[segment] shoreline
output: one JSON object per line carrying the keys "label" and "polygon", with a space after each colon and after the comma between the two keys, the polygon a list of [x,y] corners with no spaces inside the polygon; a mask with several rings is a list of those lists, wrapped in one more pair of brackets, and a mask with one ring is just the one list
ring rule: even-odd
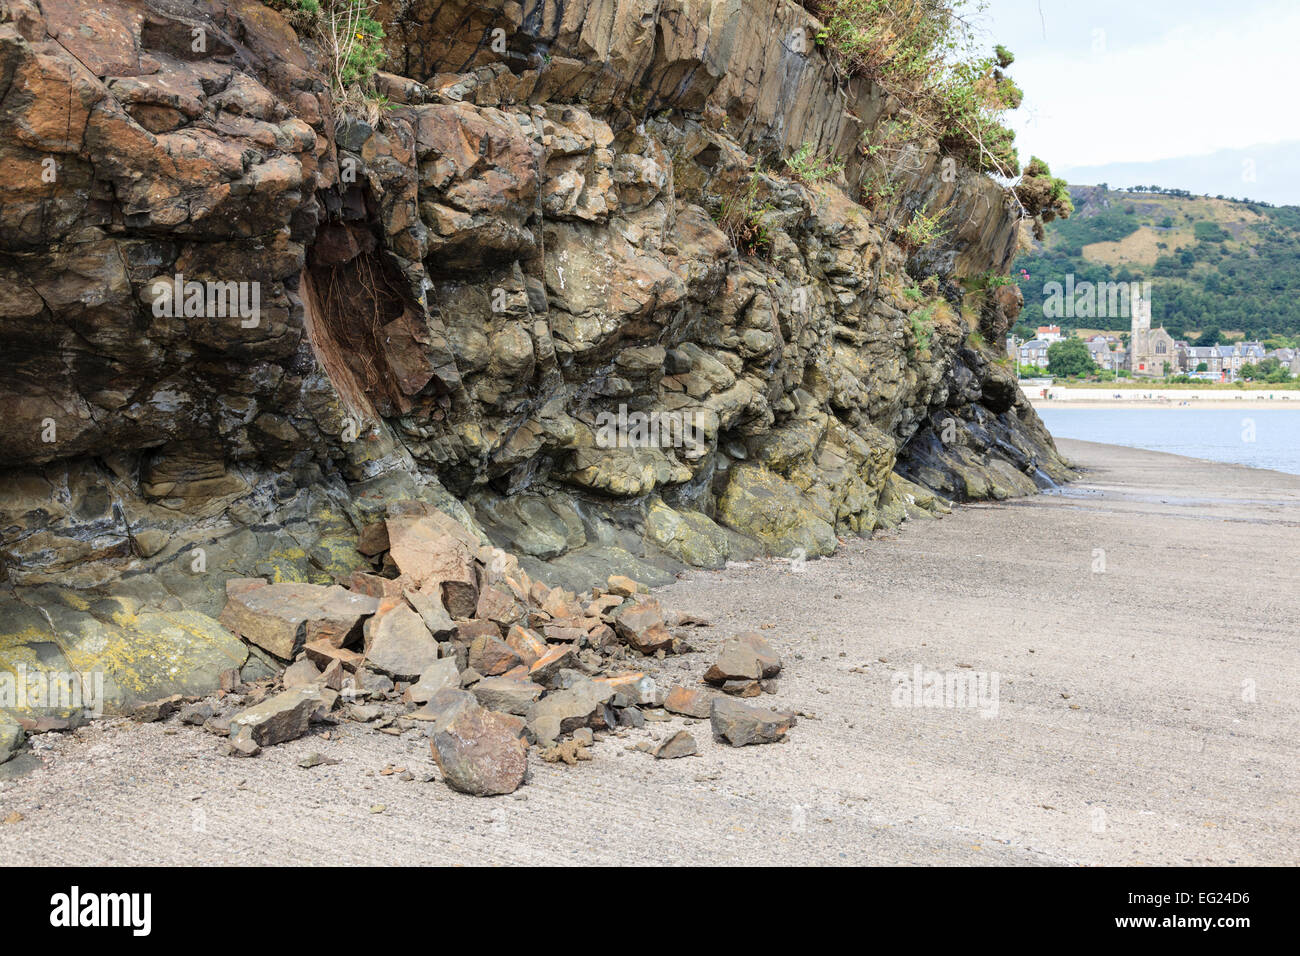
{"label": "shoreline", "polygon": [[[1299,606],[1290,599],[1300,581],[1285,556],[1300,547],[1300,476],[1117,446],[1059,439],[1060,452],[1083,470],[1076,482],[1034,497],[963,505],[941,520],[914,519],[873,539],[849,539],[834,556],[798,566],[772,558],[692,573],[654,592],[667,609],[710,619],[691,641],[698,651],[659,663],[660,684],[694,687],[725,637],[757,630],[784,659],[776,693],[750,702],[801,713],[784,744],[729,749],[713,739],[707,722],[676,718],[600,737],[589,761],[570,767],[530,759],[529,783],[513,797],[485,800],[459,795],[440,783],[403,782],[384,767],[432,771],[427,740],[353,728],[328,740],[313,734],[242,761],[217,755],[216,739],[193,727],[114,720],[39,740],[48,767],[0,787],[0,818],[15,810],[25,819],[0,829],[0,858],[16,863],[213,863],[237,857],[248,863],[384,863],[395,845],[421,863],[648,863],[1060,865],[1295,864],[1300,858],[1300,768],[1294,758],[1294,728],[1300,720]],[[897,679],[918,667],[944,674],[998,675],[997,714],[897,701]],[[693,732],[700,755],[662,762],[628,747],[683,729]],[[313,750],[341,762],[305,771],[297,763]]]}
{"label": "shoreline", "polygon": [[1194,410],[1199,409],[1287,409],[1300,411],[1300,393],[1295,400],[1285,400],[1261,398],[1232,400],[1210,399],[1112,399],[1108,400],[1090,399],[1031,399],[1030,404],[1037,411],[1043,409],[1144,409]]}

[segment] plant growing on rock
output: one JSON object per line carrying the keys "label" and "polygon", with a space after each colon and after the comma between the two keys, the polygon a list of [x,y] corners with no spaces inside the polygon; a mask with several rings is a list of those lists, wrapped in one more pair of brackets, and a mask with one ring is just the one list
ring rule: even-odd
{"label": "plant growing on rock", "polygon": [[385,35],[382,25],[370,15],[377,5],[376,0],[272,0],[271,6],[286,13],[297,30],[314,35],[326,60],[333,90],[345,105],[356,99],[358,89],[364,98],[371,80],[386,58],[383,43]]}
{"label": "plant growing on rock", "polygon": [[732,243],[742,254],[763,257],[770,251],[771,236],[762,218],[774,208],[771,203],[759,199],[762,171],[757,165],[747,178],[728,195],[723,197],[713,215],[714,220]]}
{"label": "plant growing on rock", "polygon": [[837,175],[844,170],[844,161],[825,159],[815,153],[811,144],[805,142],[784,163],[793,178],[806,184],[813,184]]}
{"label": "plant growing on rock", "polygon": [[803,0],[803,5],[825,24],[816,39],[845,74],[867,77],[899,100],[908,119],[934,137],[943,149],[968,161],[976,169],[1010,177],[1020,172],[1014,148],[1014,135],[1001,121],[1002,113],[1019,105],[1023,94],[1004,72],[1015,58],[1002,46],[991,56],[972,56],[969,39],[970,26],[962,12],[967,0]]}
{"label": "plant growing on rock", "polygon": [[941,221],[947,210],[946,208],[933,213],[928,213],[919,209],[914,213],[909,222],[896,231],[895,240],[901,248],[908,252],[913,252],[938,239],[945,231],[941,225]]}

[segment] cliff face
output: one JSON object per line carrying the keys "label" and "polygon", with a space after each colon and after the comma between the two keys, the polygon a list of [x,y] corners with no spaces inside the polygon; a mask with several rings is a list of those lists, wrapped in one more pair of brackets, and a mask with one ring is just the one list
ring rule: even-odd
{"label": "cliff face", "polygon": [[[967,291],[980,275],[1005,272],[1018,244],[1019,212],[992,179],[944,162],[933,142],[910,143],[892,169],[893,195],[869,209],[852,200],[873,169],[863,144],[898,107],[866,82],[840,79],[810,38],[815,20],[788,2],[417,2],[381,8],[395,73],[378,77],[388,103],[368,117],[336,109],[315,55],[276,12],[252,0],[8,0],[0,24],[0,274],[0,642],[0,666],[81,667],[113,650],[124,702],[190,688],[146,656],[211,660],[187,679],[196,687],[248,652],[214,622],[230,575],[327,582],[367,563],[355,549],[357,530],[399,499],[421,499],[463,518],[548,580],[580,587],[615,570],[658,584],[686,564],[709,567],[757,553],[826,555],[841,534],[870,532],[962,499],[1027,494],[1069,474],[996,347],[1020,304],[1013,290]],[[843,174],[801,183],[781,161],[801,148],[844,160]],[[943,235],[917,248],[899,231],[917,210],[945,210]]]}

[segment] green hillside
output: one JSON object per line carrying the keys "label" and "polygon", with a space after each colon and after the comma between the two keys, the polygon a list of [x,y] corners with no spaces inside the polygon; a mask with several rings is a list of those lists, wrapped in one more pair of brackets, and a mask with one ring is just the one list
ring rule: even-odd
{"label": "green hillside", "polygon": [[1162,325],[1177,338],[1195,339],[1198,333],[1209,331],[1205,345],[1221,329],[1225,338],[1278,339],[1289,341],[1300,336],[1300,207],[1193,196],[1181,191],[1138,192],[1111,190],[1104,186],[1070,186],[1075,212],[1072,218],[1051,223],[1044,238],[1013,264],[1025,299],[1016,334],[1027,335],[1038,325],[1056,323],[1066,328],[1129,330],[1130,320],[1125,316],[1062,318],[1043,318],[1044,282],[1063,282],[1073,272],[1075,283],[1151,281],[1153,325]]}

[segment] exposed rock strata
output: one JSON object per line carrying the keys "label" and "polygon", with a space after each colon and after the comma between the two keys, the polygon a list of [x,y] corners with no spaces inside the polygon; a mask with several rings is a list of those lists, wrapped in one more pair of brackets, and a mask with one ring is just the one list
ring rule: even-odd
{"label": "exposed rock strata", "polygon": [[[0,347],[0,668],[109,669],[111,708],[198,689],[231,667],[273,668],[216,622],[232,576],[329,585],[369,568],[357,536],[401,500],[437,505],[554,582],[580,587],[619,569],[656,584],[686,564],[710,567],[763,552],[799,557],[829,553],[838,539],[945,509],[945,500],[1026,494],[1068,474],[1045,431],[993,350],[1019,306],[1012,297],[965,295],[960,280],[1007,269],[1021,225],[997,183],[964,169],[946,178],[934,143],[914,143],[891,206],[869,210],[852,200],[866,167],[857,145],[895,107],[864,81],[841,82],[818,49],[798,54],[784,39],[814,23],[800,7],[782,2],[417,2],[384,9],[396,72],[379,78],[392,107],[375,123],[336,111],[313,51],[272,8],[247,0],[9,0],[0,30]],[[768,239],[763,256],[741,255],[715,220],[719,208],[753,186]],[[805,186],[783,175],[780,160],[802,143],[846,159],[843,182]],[[244,284],[225,315],[165,307],[177,281]],[[421,618],[481,600],[478,583],[435,568]],[[943,239],[909,252],[893,238],[912,210],[948,208]],[[609,444],[609,420],[651,422],[656,442]],[[255,282],[257,316],[238,309]],[[185,659],[181,677],[158,662]]]}

